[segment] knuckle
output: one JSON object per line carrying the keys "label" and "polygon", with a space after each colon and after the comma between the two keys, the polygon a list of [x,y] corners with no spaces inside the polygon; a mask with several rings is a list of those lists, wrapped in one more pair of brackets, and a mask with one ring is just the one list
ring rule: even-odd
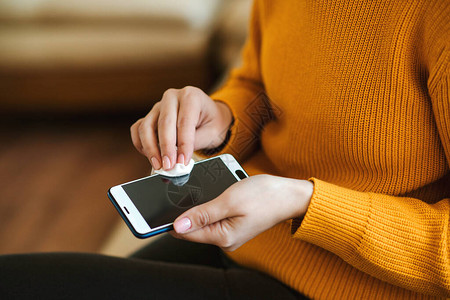
{"label": "knuckle", "polygon": [[195,91],[200,90],[196,87],[192,86],[187,85],[189,86],[185,86],[182,90],[184,92],[190,93],[193,92],[197,92]]}
{"label": "knuckle", "polygon": [[144,119],[147,119],[151,116],[158,115],[160,110],[161,102],[162,101],[159,101],[157,102],[153,105],[151,109]]}
{"label": "knuckle", "polygon": [[233,245],[234,246],[226,247],[219,247],[225,252],[231,252],[237,249],[237,247]]}
{"label": "knuckle", "polygon": [[142,144],[142,150],[145,154],[150,156],[154,154],[154,152],[151,146],[147,143],[143,141]]}
{"label": "knuckle", "polygon": [[139,152],[144,153],[143,149],[141,145],[134,141],[132,142],[134,146]]}
{"label": "knuckle", "polygon": [[193,123],[190,118],[182,116],[182,117],[179,118],[177,125],[178,128],[184,128],[189,126]]}
{"label": "knuckle", "polygon": [[145,156],[150,157],[154,157],[159,158],[159,154],[157,152],[153,151],[155,149],[149,148],[143,148],[142,151],[143,152]]}
{"label": "knuckle", "polygon": [[138,128],[137,127],[139,135],[143,136],[146,133],[147,127],[145,123],[146,122],[141,122],[138,126],[137,124]]}
{"label": "knuckle", "polygon": [[164,140],[160,140],[159,145],[162,150],[168,148],[170,144],[168,141]]}
{"label": "knuckle", "polygon": [[141,138],[140,139],[141,143],[140,147],[145,154],[147,155],[151,155],[155,153],[155,152],[148,138],[146,138],[144,132],[145,134],[146,130],[145,127],[141,126],[140,128],[139,126],[139,134]]}
{"label": "knuckle", "polygon": [[132,131],[132,132],[136,130],[138,127],[139,129],[140,124],[142,123],[142,119],[140,119],[138,120],[130,126],[130,131]]}
{"label": "knuckle", "polygon": [[198,210],[196,215],[195,220],[196,223],[200,228],[203,227],[207,226],[210,222],[210,218],[211,220],[209,213],[203,210]]}
{"label": "knuckle", "polygon": [[218,232],[217,236],[218,240],[217,246],[218,246],[225,249],[232,247],[234,245],[235,241],[232,231],[229,230],[228,226],[224,223],[221,222],[218,228]]}
{"label": "knuckle", "polygon": [[189,148],[192,147],[192,143],[190,143],[184,140],[179,140],[177,144],[177,147],[183,149]]}
{"label": "knuckle", "polygon": [[169,97],[177,92],[177,89],[171,88],[167,89],[163,94],[162,100],[163,98],[163,100],[168,97]]}
{"label": "knuckle", "polygon": [[160,104],[161,106],[161,101],[159,101],[154,104],[153,105],[149,112],[145,118],[148,118],[148,116],[152,115],[158,112],[159,110]]}
{"label": "knuckle", "polygon": [[167,150],[171,150],[176,147],[176,137],[170,135],[164,134],[162,136],[161,134],[158,140],[158,143],[161,148],[165,148]]}
{"label": "knuckle", "polygon": [[224,249],[228,249],[232,248],[234,243],[232,239],[229,235],[230,234],[225,234],[223,235],[222,235],[218,245],[219,247]]}
{"label": "knuckle", "polygon": [[143,144],[141,150],[144,155],[149,156],[152,154],[149,152],[147,147]]}
{"label": "knuckle", "polygon": [[165,141],[164,142],[160,142],[159,145],[162,156],[170,156],[174,153],[176,153],[175,146]]}
{"label": "knuckle", "polygon": [[203,93],[202,90],[196,87],[190,86],[185,86],[181,91],[183,98],[182,96],[183,101],[187,101],[192,102],[190,101],[195,101],[199,95]]}
{"label": "knuckle", "polygon": [[152,107],[151,111],[154,110],[158,109],[161,104],[161,101],[159,101],[155,103]]}
{"label": "knuckle", "polygon": [[158,125],[159,127],[163,127],[171,125],[174,121],[173,118],[166,116],[161,116],[158,120]]}

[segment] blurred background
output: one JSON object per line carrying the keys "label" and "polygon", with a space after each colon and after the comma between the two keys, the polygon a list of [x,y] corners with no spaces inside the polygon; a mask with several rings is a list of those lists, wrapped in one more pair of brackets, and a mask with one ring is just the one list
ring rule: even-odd
{"label": "blurred background", "polygon": [[145,115],[166,89],[193,85],[210,92],[224,80],[229,69],[238,63],[240,50],[245,39],[251,0],[64,0],[0,0],[0,254],[51,251],[81,251],[119,255],[127,255],[148,241],[140,241],[132,236],[107,198],[106,192],[111,186],[145,176],[149,174],[149,163],[134,150],[129,135],[129,128],[135,120]]}

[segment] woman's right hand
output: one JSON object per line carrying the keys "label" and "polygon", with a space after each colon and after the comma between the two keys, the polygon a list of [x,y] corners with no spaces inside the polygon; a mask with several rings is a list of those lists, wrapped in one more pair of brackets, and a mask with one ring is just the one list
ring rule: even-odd
{"label": "woman's right hand", "polygon": [[168,89],[159,102],[155,104],[149,113],[143,118],[135,122],[130,129],[133,143],[137,150],[148,158],[154,169],[161,169],[170,170],[177,163],[188,163],[192,157],[193,151],[201,149],[212,149],[222,144],[232,120],[232,113],[226,104],[213,100],[199,88],[189,86],[182,89]]}

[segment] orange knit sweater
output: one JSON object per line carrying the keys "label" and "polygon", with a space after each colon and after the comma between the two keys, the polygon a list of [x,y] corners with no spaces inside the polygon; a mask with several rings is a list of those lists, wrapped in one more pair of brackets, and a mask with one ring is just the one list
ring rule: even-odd
{"label": "orange knit sweater", "polygon": [[432,297],[450,297],[450,231],[449,227],[450,195],[450,102],[449,91],[450,29],[450,4],[449,0],[336,1],[256,0],[253,9],[249,37],[243,52],[243,65],[233,72],[225,86],[212,95],[213,99],[226,102],[233,112],[235,120],[230,141],[223,151],[236,155],[250,175],[264,173],[314,181],[314,191],[308,211],[300,226],[298,221],[282,223],[258,236],[230,254],[231,258],[241,264],[267,273],[306,295],[318,299],[412,299]]}

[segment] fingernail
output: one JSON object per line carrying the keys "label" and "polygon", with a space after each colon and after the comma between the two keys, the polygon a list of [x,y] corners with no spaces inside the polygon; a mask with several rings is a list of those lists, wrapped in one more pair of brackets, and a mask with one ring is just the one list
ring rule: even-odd
{"label": "fingernail", "polygon": [[176,221],[174,224],[174,228],[177,233],[183,233],[190,229],[191,227],[191,221],[187,218],[186,217]]}
{"label": "fingernail", "polygon": [[184,154],[179,154],[178,159],[178,163],[184,164],[185,163]]}
{"label": "fingernail", "polygon": [[153,167],[155,170],[159,170],[161,167],[160,163],[159,163],[158,159],[157,159],[154,157],[151,158],[151,163]]}
{"label": "fingernail", "polygon": [[164,156],[162,161],[163,167],[163,169],[167,170],[170,169],[171,165],[170,167],[170,161],[168,157],[166,156]]}

